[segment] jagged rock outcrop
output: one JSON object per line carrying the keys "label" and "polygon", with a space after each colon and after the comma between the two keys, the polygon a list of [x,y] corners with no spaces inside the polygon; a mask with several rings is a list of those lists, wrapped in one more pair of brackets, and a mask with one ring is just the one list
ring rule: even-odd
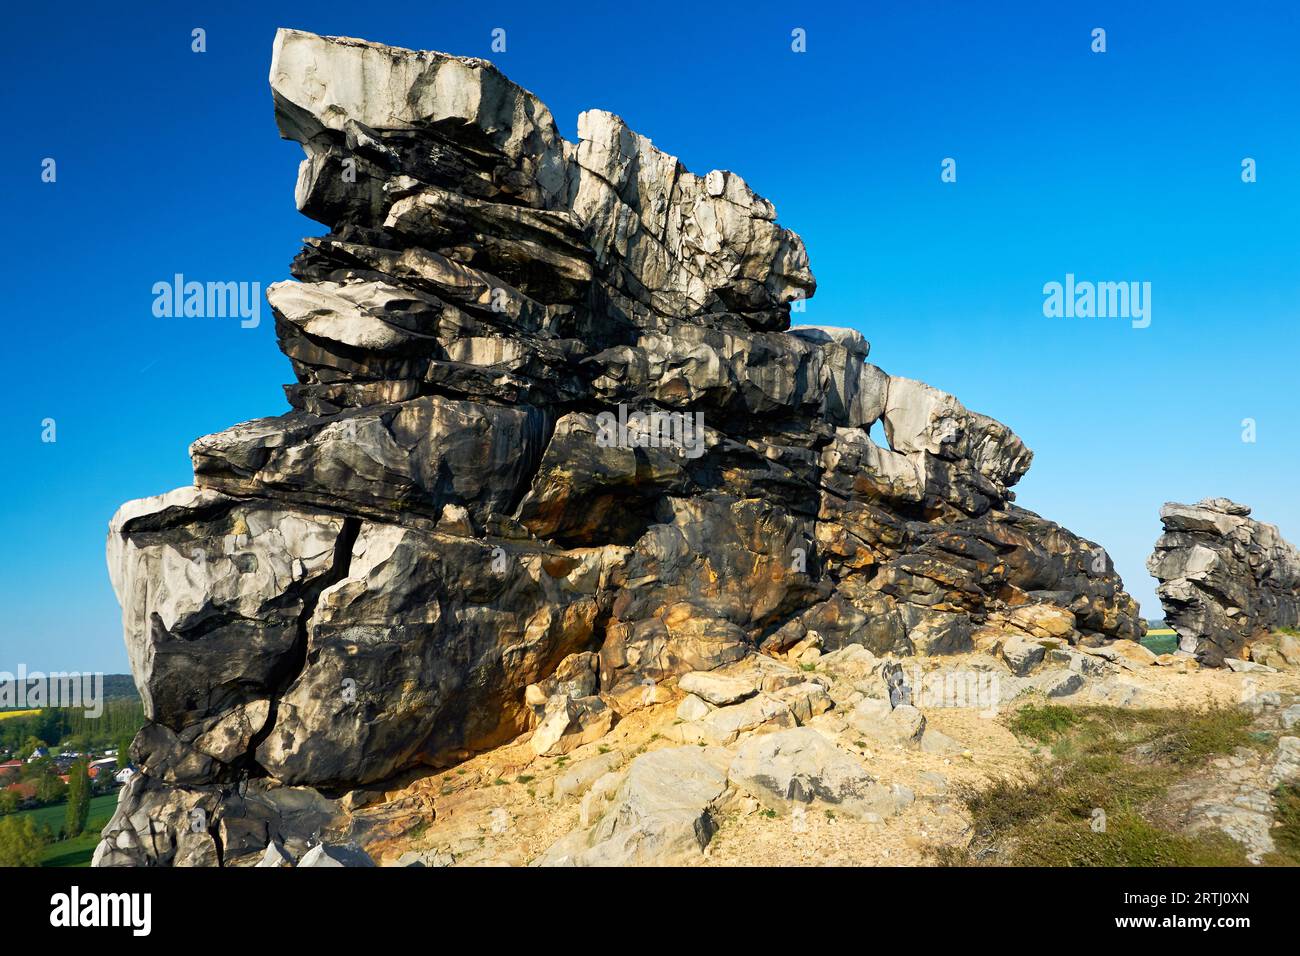
{"label": "jagged rock outcrop", "polygon": [[[563,140],[544,104],[484,61],[280,30],[270,73],[279,130],[306,149],[295,192],[299,208],[330,231],[307,241],[287,281],[268,288],[280,346],[294,367],[287,414],[237,425],[191,446],[196,486],[123,506],[110,526],[109,562],[149,723],[134,747],[145,772],[105,831],[100,864],[256,863],[271,840],[297,858],[303,843],[276,802],[313,793],[312,834],[342,825],[345,793],[418,766],[443,766],[535,727],[538,752],[559,753],[600,733],[663,680],[765,652],[864,644],[876,653],[930,654],[967,649],[980,629],[996,624],[1093,645],[1138,635],[1137,611],[1103,549],[1011,503],[1032,454],[1010,429],[938,390],[867,364],[870,344],[855,330],[790,326],[791,310],[816,291],[802,240],[777,224],[775,208],[729,171],[695,175],[609,112],[582,113],[577,144]],[[185,816],[197,800],[204,808],[204,854],[180,848]],[[792,713],[820,705],[799,694],[754,700]],[[227,836],[233,820],[256,819],[249,835]],[[881,422],[887,447],[868,435]],[[271,808],[250,810],[250,791]]]}
{"label": "jagged rock outcrop", "polygon": [[1194,654],[1204,664],[1218,666],[1226,659],[1242,659],[1250,642],[1280,628],[1300,625],[1300,553],[1280,535],[1277,527],[1250,518],[1251,508],[1223,498],[1207,498],[1194,505],[1166,503],[1159,512],[1164,530],[1147,562],[1147,569],[1160,581],[1157,591],[1168,623],[1180,635],[1180,650]]}

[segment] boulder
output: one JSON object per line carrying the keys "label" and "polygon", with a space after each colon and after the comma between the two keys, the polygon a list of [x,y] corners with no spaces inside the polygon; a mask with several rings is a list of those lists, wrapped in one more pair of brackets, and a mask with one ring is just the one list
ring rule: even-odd
{"label": "boulder", "polygon": [[1090,649],[1089,653],[1131,670],[1138,670],[1157,664],[1157,658],[1156,654],[1135,641],[1120,640],[1103,647]]}
{"label": "boulder", "polygon": [[1149,706],[1151,694],[1148,687],[1125,678],[1117,676],[1099,682],[1085,690],[1092,701],[1110,706],[1135,708]]}
{"label": "boulder", "polygon": [[327,867],[376,867],[375,863],[365,851],[354,845],[339,845],[319,844],[306,852],[298,862],[297,867],[302,868]]}
{"label": "boulder", "polygon": [[913,748],[919,746],[926,727],[925,717],[917,708],[909,704],[901,704],[891,708],[888,702],[865,697],[853,708],[848,717],[848,724],[859,732],[883,744]]}
{"label": "boulder", "polygon": [[1050,698],[1066,697],[1082,689],[1085,683],[1084,676],[1076,670],[1064,669],[1055,669],[1038,675],[1029,683],[1033,688]]}
{"label": "boulder", "polygon": [[757,693],[758,689],[754,684],[734,677],[726,677],[706,672],[692,672],[682,676],[679,681],[679,686],[682,691],[694,695],[715,706],[723,706],[737,703]]}
{"label": "boulder", "polygon": [[279,844],[273,841],[268,844],[262,857],[254,866],[258,868],[286,868],[294,866],[294,862]]}
{"label": "boulder", "polygon": [[750,738],[739,747],[727,770],[727,779],[734,786],[752,795],[764,806],[780,815],[789,813],[793,805],[812,803],[832,807],[850,816],[862,818],[870,814],[887,817],[897,811],[899,802],[895,793],[881,784],[854,758],[840,750],[816,729],[800,727]]}
{"label": "boulder", "polygon": [[771,696],[787,705],[796,721],[801,724],[806,723],[814,717],[832,709],[834,704],[825,686],[821,682],[807,681],[772,691]]}
{"label": "boulder", "polygon": [[1224,658],[1221,662],[1231,670],[1238,673],[1277,673],[1275,668],[1251,661],[1240,660],[1231,658]]}
{"label": "boulder", "polygon": [[646,866],[679,865],[697,860],[717,828],[711,810],[726,789],[725,753],[691,746],[652,751],[633,760],[611,806],[592,828],[575,831],[554,844],[535,861],[535,866]]}
{"label": "boulder", "polygon": [[600,739],[613,727],[613,710],[598,696],[571,698],[563,693],[548,699],[530,742],[533,751],[539,756],[558,756]]}
{"label": "boulder", "polygon": [[623,754],[615,749],[573,763],[557,776],[553,784],[552,795],[556,800],[582,795],[589,790],[596,781],[620,767],[625,759]]}
{"label": "boulder", "polygon": [[1269,773],[1268,782],[1271,788],[1283,783],[1293,784],[1300,780],[1300,737],[1292,736],[1281,736],[1279,740],[1273,766]]}
{"label": "boulder", "polygon": [[1014,674],[1021,676],[1028,674],[1033,668],[1043,661],[1047,648],[1040,642],[1017,635],[1012,635],[1001,642],[1000,653],[1001,657]]}
{"label": "boulder", "polygon": [[1050,604],[1027,604],[1012,608],[1006,616],[1006,623],[1032,637],[1042,639],[1068,639],[1075,629],[1076,618],[1069,610]]}
{"label": "boulder", "polygon": [[1293,704],[1281,712],[1280,719],[1283,729],[1289,730],[1300,724],[1300,704]]}
{"label": "boulder", "polygon": [[1074,647],[1058,647],[1047,650],[1044,662],[1055,667],[1063,667],[1084,677],[1097,677],[1105,675],[1114,668],[1110,667],[1111,657],[1105,654],[1107,647],[1090,648],[1085,645]]}
{"label": "boulder", "polygon": [[1248,644],[1278,629],[1300,625],[1300,552],[1283,538],[1275,526],[1250,518],[1251,508],[1223,498],[1207,498],[1194,505],[1167,502],[1159,512],[1164,529],[1146,566],[1160,583],[1157,589],[1167,623],[1179,633],[1180,649],[1207,666],[1224,666],[1226,658],[1243,658]]}
{"label": "boulder", "polygon": [[1300,667],[1300,639],[1289,633],[1280,633],[1276,635],[1278,651],[1287,664],[1293,667]]}
{"label": "boulder", "polygon": [[712,708],[702,699],[692,694],[683,699],[675,712],[678,719],[689,722],[699,720],[708,715]]}
{"label": "boulder", "polygon": [[698,722],[696,726],[700,739],[708,743],[721,746],[734,742],[740,735],[758,730],[770,730],[793,727],[796,723],[795,717],[789,705],[776,697],[761,693],[739,704],[715,709]]}

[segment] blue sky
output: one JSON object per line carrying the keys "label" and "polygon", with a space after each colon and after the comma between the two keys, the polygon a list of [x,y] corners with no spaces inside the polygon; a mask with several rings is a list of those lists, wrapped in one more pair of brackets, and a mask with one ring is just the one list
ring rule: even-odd
{"label": "blue sky", "polygon": [[[820,288],[803,321],[860,328],[885,371],[925,380],[1013,427],[1037,453],[1019,503],[1106,545],[1146,614],[1159,613],[1143,562],[1158,534],[1161,502],[1230,495],[1300,542],[1300,505],[1294,492],[1300,434],[1293,414],[1300,293],[1300,16],[1293,4],[903,2],[805,5],[712,2],[656,18],[634,4],[315,2],[24,5],[7,11],[0,99],[6,118],[7,381],[0,476],[0,668],[126,670],[118,615],[102,557],[107,520],[120,502],[190,483],[188,443],[236,422],[283,411],[289,364],[277,351],[269,313],[255,330],[234,319],[155,319],[150,288],[179,271],[194,279],[270,282],[285,278],[301,238],[324,230],[295,211],[292,192],[301,147],[277,139],[266,75],[277,25],[490,58],[545,101],[570,139],[582,108],[609,108],[694,170],[734,169],[776,204],[781,222],[804,236]],[[1082,279],[1152,283],[1152,325],[1141,330],[1120,319],[1044,318],[1042,286],[1070,272]],[[190,52],[192,28],[207,30],[207,53]],[[1090,52],[1092,28],[1107,30],[1107,53]],[[1258,183],[1241,182],[1242,158],[1257,160]],[[957,160],[957,183],[939,181],[943,158]],[[40,182],[43,158],[57,160],[57,183]],[[790,51],[793,28],[807,30],[807,53]],[[494,27],[506,29],[506,53],[489,52]],[[41,442],[42,419],[57,420],[57,442]],[[1243,418],[1256,419],[1257,442],[1241,441]]]}

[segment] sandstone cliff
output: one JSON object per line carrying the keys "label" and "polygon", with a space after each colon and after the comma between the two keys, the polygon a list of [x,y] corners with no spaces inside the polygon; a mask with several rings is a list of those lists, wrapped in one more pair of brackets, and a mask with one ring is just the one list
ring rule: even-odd
{"label": "sandstone cliff", "polygon": [[[609,112],[582,113],[577,144],[562,139],[545,105],[484,61],[284,30],[276,38],[270,78],[280,132],[306,149],[295,192],[299,209],[330,231],[306,242],[287,281],[268,288],[280,345],[295,370],[287,414],[240,424],[191,446],[196,485],[122,506],[111,525],[107,554],[133,668],[150,722],[133,747],[143,771],[128,787],[96,857],[98,865],[256,863],[269,843],[295,858],[333,829],[358,789],[420,766],[444,766],[532,730],[539,754],[598,737],[663,681],[753,655],[861,644],[878,655],[928,655],[967,650],[985,629],[1094,645],[1140,636],[1137,610],[1102,548],[1011,503],[1032,454],[1010,429],[938,390],[868,364],[869,343],[855,330],[789,326],[816,287],[801,238],[777,224],[775,208],[730,171],[695,175]],[[880,421],[887,447],[867,433]]]}
{"label": "sandstone cliff", "polygon": [[1157,590],[1169,625],[1180,634],[1180,650],[1195,654],[1202,663],[1216,666],[1243,657],[1249,643],[1275,630],[1300,624],[1300,554],[1282,538],[1276,527],[1250,518],[1251,508],[1223,498],[1211,498],[1192,506],[1169,502],[1160,511],[1164,531],[1146,565],[1160,583]]}

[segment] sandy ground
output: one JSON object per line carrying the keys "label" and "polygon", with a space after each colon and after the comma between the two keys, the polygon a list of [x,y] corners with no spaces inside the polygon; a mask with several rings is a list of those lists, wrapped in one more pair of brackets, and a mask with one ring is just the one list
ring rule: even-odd
{"label": "sandy ground", "polygon": [[[923,707],[929,725],[955,740],[964,750],[946,755],[868,744],[832,710],[809,721],[860,760],[881,783],[906,785],[915,793],[915,802],[900,814],[877,823],[862,822],[814,806],[798,817],[768,815],[740,795],[715,815],[720,828],[698,863],[707,866],[912,866],[933,864],[928,848],[965,843],[967,822],[954,790],[1029,771],[1039,747],[1017,739],[1003,724],[1007,712],[1037,698],[1031,696],[1000,707],[1000,718],[973,708]],[[577,796],[556,799],[551,792],[555,778],[584,758],[617,752],[627,760],[649,750],[680,745],[675,739],[677,695],[672,700],[628,713],[607,736],[564,757],[536,757],[525,737],[387,794],[387,802],[358,812],[358,816],[381,818],[384,838],[368,842],[367,848],[380,863],[391,866],[405,850],[437,850],[441,861],[458,865],[526,865],[567,832],[597,819],[603,805],[596,803],[584,822],[584,800]],[[1224,670],[1194,670],[1185,673],[1164,667],[1149,667],[1136,671],[1118,671],[1121,681],[1138,686],[1134,707],[1235,705],[1247,696],[1276,690],[1286,694],[1300,693],[1300,677],[1288,674],[1237,674]],[[1097,703],[1091,683],[1082,692],[1052,701],[1069,706]],[[962,657],[928,658],[923,667],[963,667]]]}

